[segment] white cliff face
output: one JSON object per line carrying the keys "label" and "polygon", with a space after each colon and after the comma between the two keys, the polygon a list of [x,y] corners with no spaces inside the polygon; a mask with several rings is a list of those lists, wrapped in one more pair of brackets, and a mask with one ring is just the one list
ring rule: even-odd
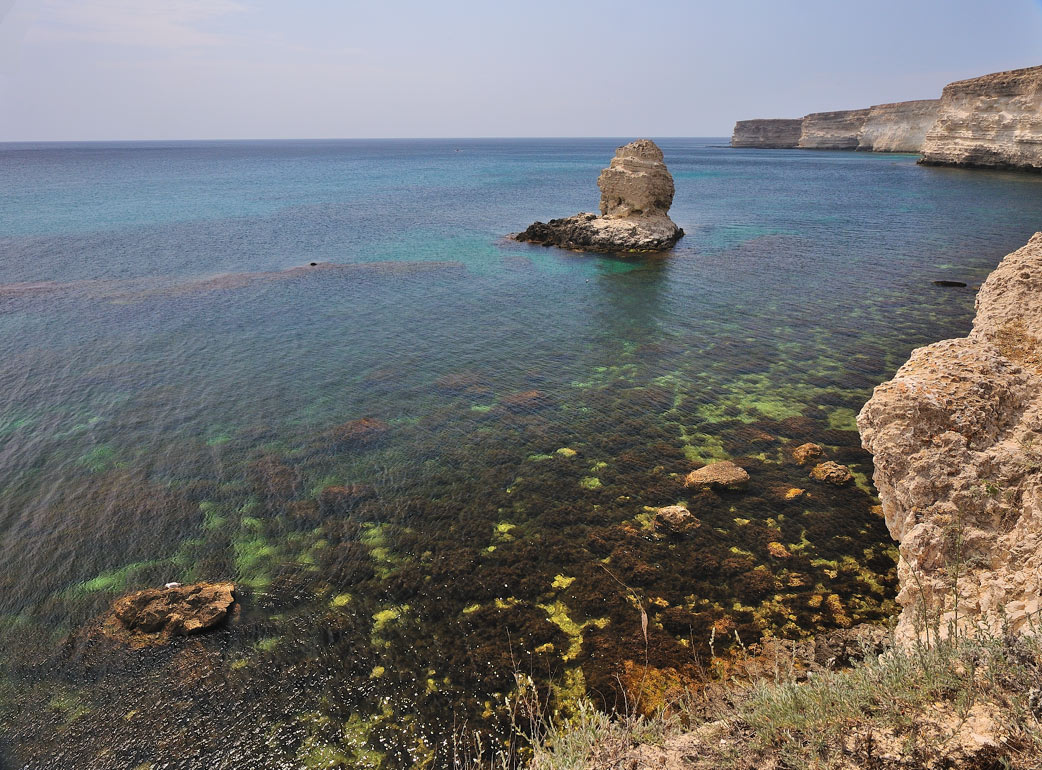
{"label": "white cliff face", "polygon": [[922,164],[980,167],[1042,169],[1042,66],[993,74],[949,84],[943,91],[937,122],[927,134],[923,149]]}
{"label": "white cliff face", "polygon": [[793,119],[759,119],[740,121],[736,122],[731,141],[731,146],[737,148],[790,149],[797,147],[801,135],[803,118]]}
{"label": "white cliff face", "polygon": [[919,100],[913,101],[876,105],[871,107],[859,134],[857,149],[863,151],[917,153],[921,151],[927,134],[937,120],[940,100]]}
{"label": "white cliff face", "polygon": [[889,531],[899,543],[900,615],[897,632],[902,641],[943,639],[954,627],[967,632],[978,626],[1029,634],[1041,628],[1042,592],[1042,233],[1037,233],[1025,247],[1007,256],[981,287],[973,328],[968,337],[941,342],[916,350],[892,380],[879,386],[857,419],[864,445],[875,456],[875,479]]}
{"label": "white cliff face", "polygon": [[808,114],[804,117],[798,148],[804,149],[852,150],[858,147],[858,137],[869,113],[869,109],[861,109]]}

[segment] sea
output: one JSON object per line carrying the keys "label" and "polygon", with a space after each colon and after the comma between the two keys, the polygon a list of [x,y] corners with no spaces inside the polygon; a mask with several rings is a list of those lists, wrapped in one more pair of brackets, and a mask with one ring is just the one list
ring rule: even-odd
{"label": "sea", "polygon": [[[671,216],[687,233],[673,251],[654,255],[591,255],[509,241],[531,222],[598,209],[597,173],[628,138],[587,139],[169,142],[0,145],[0,767],[55,770],[464,767],[467,762],[524,761],[532,729],[588,705],[608,712],[653,713],[717,675],[765,637],[791,639],[895,616],[897,552],[884,523],[854,419],[875,386],[891,377],[913,348],[969,331],[976,288],[1000,259],[1042,228],[1042,176],[920,167],[912,155],[729,149],[721,138],[659,138],[677,189]],[[110,635],[112,601],[131,591],[199,581],[234,581],[237,601],[227,622],[208,633],[138,644]],[[734,460],[751,476],[742,490],[685,488],[686,473],[714,460]],[[810,441],[853,473],[844,487],[815,481],[791,452]],[[678,533],[656,524],[657,507],[686,504],[698,526]]]}

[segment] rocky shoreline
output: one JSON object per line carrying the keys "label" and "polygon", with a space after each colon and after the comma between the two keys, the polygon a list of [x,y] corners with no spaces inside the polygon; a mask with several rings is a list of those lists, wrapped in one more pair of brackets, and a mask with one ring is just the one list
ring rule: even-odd
{"label": "rocky shoreline", "polygon": [[1042,233],[1036,233],[1026,246],[1005,257],[983,285],[977,297],[973,328],[968,337],[943,341],[915,350],[891,381],[879,385],[857,419],[865,447],[875,456],[875,479],[888,529],[900,544],[898,640],[928,642],[981,628],[993,632],[1032,633],[1037,630],[1042,602],[1042,444],[1038,440],[1042,425]]}
{"label": "rocky shoreline", "polygon": [[737,121],[730,145],[736,148],[854,150],[860,151],[922,153],[920,163],[926,165],[1042,171],[1042,66],[991,74],[952,83],[945,87],[940,98],[875,105],[866,109],[813,113],[799,119],[760,119]]}

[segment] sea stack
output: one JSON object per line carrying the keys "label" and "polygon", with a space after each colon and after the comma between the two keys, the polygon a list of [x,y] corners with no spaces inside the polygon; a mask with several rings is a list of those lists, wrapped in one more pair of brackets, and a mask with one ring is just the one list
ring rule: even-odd
{"label": "sea stack", "polygon": [[635,253],[659,251],[671,248],[685,233],[667,216],[674,194],[674,184],[659,147],[652,140],[640,139],[617,149],[609,167],[601,172],[597,182],[601,192],[600,214],[582,213],[566,218],[534,223],[523,232],[513,236],[518,241],[583,251],[610,253]]}

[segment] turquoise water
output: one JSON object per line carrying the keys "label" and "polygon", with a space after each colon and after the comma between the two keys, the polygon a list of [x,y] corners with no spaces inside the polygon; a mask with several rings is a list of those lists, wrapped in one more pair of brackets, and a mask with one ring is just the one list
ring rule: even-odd
{"label": "turquoise water", "polygon": [[[526,246],[502,239],[533,221],[596,208],[596,175],[622,140],[401,141],[51,145],[0,145],[0,530],[1,768],[447,766],[460,750],[511,744],[510,721],[520,719],[515,676],[531,677],[547,709],[563,709],[581,693],[608,710],[636,701],[646,710],[700,679],[710,657],[769,633],[788,637],[893,614],[894,552],[879,515],[852,418],[876,383],[888,378],[915,346],[968,330],[974,291],[933,287],[939,277],[975,283],[1039,227],[1042,179],[1012,174],[920,168],[910,156],[725,149],[721,140],[661,140],[678,191],[671,215],[688,233],[671,255],[622,260]],[[240,612],[221,631],[158,649],[126,650],[101,636],[97,620],[117,595],[167,581],[236,580]],[[825,444],[830,458],[850,465],[859,483],[843,489],[819,486],[788,458],[791,448],[809,439]],[[737,459],[753,477],[746,492],[722,495],[684,490],[682,476],[703,461]],[[686,538],[664,538],[648,528],[650,508],[685,501],[703,524]],[[650,615],[647,645],[641,629],[641,607]],[[379,429],[360,438],[360,419]]]}

